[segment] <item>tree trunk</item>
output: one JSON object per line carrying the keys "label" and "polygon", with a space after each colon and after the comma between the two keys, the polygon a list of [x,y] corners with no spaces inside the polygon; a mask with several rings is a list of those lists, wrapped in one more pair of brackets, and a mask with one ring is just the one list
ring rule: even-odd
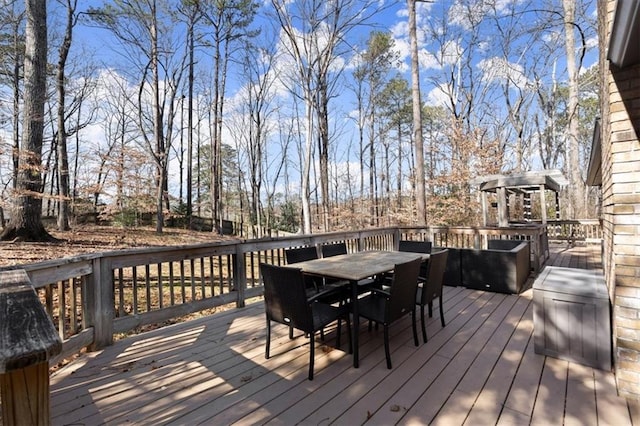
{"label": "tree trunk", "polygon": [[12,154],[13,166],[13,189],[17,187],[19,164],[20,138],[20,127],[19,123],[20,115],[20,72],[21,68],[20,64],[21,56],[21,41],[19,34],[20,20],[16,19],[14,30],[14,66],[12,78],[13,80],[13,131],[12,135],[13,143],[13,150]]}
{"label": "tree trunk", "polygon": [[26,30],[24,76],[24,119],[22,141],[22,148],[19,153],[19,163],[16,186],[16,195],[10,222],[0,237],[2,240],[17,239],[29,241],[50,241],[52,238],[45,229],[42,222],[42,201],[41,160],[43,140],[44,110],[46,95],[47,23],[46,0],[26,0]]}
{"label": "tree trunk", "polygon": [[313,137],[313,118],[312,109],[313,107],[310,93],[307,92],[305,99],[305,111],[307,122],[306,138],[304,156],[304,164],[302,178],[302,186],[301,190],[302,202],[303,228],[303,234],[311,234],[311,222],[310,199],[310,182],[311,156]]}
{"label": "tree trunk", "polygon": [[376,194],[375,189],[376,189],[375,184],[376,175],[375,148],[374,144],[375,140],[375,122],[373,110],[374,109],[373,100],[370,104],[369,126],[370,130],[369,135],[369,224],[373,226],[376,222],[376,202],[375,198]]}
{"label": "tree trunk", "polygon": [[416,0],[407,0],[409,12],[409,30],[411,49],[412,101],[413,99],[413,127],[416,159],[415,163],[416,167],[415,180],[417,216],[418,225],[426,225],[426,204],[423,143],[422,126],[422,109],[420,87],[418,54],[416,28]]}
{"label": "tree trunk", "polygon": [[569,79],[569,92],[568,109],[567,146],[571,202],[571,218],[574,219],[581,217],[585,212],[584,203],[585,185],[582,178],[579,155],[579,128],[578,105],[578,71],[575,59],[575,39],[574,34],[575,0],[563,0],[565,29],[565,45],[567,57],[567,71]]}
{"label": "tree trunk", "polygon": [[151,60],[153,100],[153,120],[154,138],[156,146],[156,162],[157,174],[156,181],[157,185],[156,202],[156,233],[163,233],[164,223],[163,204],[165,191],[166,179],[166,167],[167,159],[165,155],[165,146],[163,130],[162,126],[163,120],[160,102],[160,80],[158,66],[159,65],[157,14],[155,0],[152,4],[150,36],[151,34]]}
{"label": "tree trunk", "polygon": [[76,2],[71,0],[67,0],[67,18],[64,39],[59,51],[59,57],[56,82],[57,82],[58,105],[57,114],[58,136],[57,146],[58,152],[58,163],[59,195],[57,225],[59,231],[66,231],[70,229],[69,223],[70,207],[70,197],[69,168],[67,146],[67,135],[65,121],[65,67],[72,40],[73,22]]}
{"label": "tree trunk", "polygon": [[188,35],[189,57],[188,82],[188,96],[187,119],[187,166],[186,203],[186,213],[189,229],[192,229],[193,203],[192,191],[193,181],[193,135],[194,131],[193,126],[193,103],[194,81],[194,53],[195,47],[194,42],[195,32],[194,28],[195,24],[194,20],[189,21]]}
{"label": "tree trunk", "polygon": [[330,223],[329,225],[330,212],[329,175],[328,165],[329,137],[328,108],[328,100],[326,82],[322,82],[319,86],[318,122],[319,154],[320,176],[321,195],[322,199],[321,201],[324,232],[330,231]]}

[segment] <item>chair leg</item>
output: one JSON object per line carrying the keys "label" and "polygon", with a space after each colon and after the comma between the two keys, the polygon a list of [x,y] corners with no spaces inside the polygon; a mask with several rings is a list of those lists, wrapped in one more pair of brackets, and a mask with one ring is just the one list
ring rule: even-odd
{"label": "chair leg", "polygon": [[266,340],[265,349],[265,359],[269,359],[270,346],[270,342],[271,328],[270,320],[267,320]]}
{"label": "chair leg", "polygon": [[418,337],[417,333],[416,320],[416,311],[415,306],[412,313],[411,312],[412,322],[412,328],[414,340],[414,345],[417,346],[419,345]]}
{"label": "chair leg", "polygon": [[339,317],[337,320],[337,328],[336,333],[337,331],[336,342],[336,348],[340,348],[341,344],[341,320]]}
{"label": "chair leg", "polygon": [[348,335],[349,349],[349,354],[353,354],[353,347],[352,334],[350,316],[347,312],[346,317],[346,322]]}
{"label": "chair leg", "polygon": [[389,328],[385,323],[384,328],[384,338],[385,354],[386,358],[387,366],[388,369],[392,369],[392,368],[389,343]]}
{"label": "chair leg", "polygon": [[443,308],[443,300],[442,295],[440,295],[439,300],[439,305],[441,324],[443,328],[445,325],[444,313]]}
{"label": "chair leg", "polygon": [[428,304],[428,309],[429,317],[431,318],[433,315],[433,304],[431,300]]}
{"label": "chair leg", "polygon": [[425,343],[427,342],[426,323],[425,316],[424,305],[420,305],[421,319],[421,326],[424,344]]}
{"label": "chair leg", "polygon": [[315,348],[315,333],[310,333],[310,357],[309,368],[309,372],[308,376],[309,380],[313,380],[314,368],[314,360],[315,356],[314,352]]}
{"label": "chair leg", "polygon": [[292,340],[293,338],[293,330],[294,332],[293,326],[289,326],[289,339]]}

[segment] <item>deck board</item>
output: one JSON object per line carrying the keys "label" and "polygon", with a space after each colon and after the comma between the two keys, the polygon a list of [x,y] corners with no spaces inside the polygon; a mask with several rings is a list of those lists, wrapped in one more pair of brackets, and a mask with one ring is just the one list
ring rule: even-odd
{"label": "deck board", "polygon": [[[535,354],[533,340],[532,290],[516,296],[446,286],[444,304],[446,327],[441,327],[437,305],[427,325],[428,342],[415,348],[409,318],[393,325],[391,343],[393,370],[386,369],[381,329],[369,331],[365,322],[360,328],[360,369],[353,368],[344,334],[342,348],[335,349],[335,327],[328,328],[324,344],[317,338],[314,381],[308,381],[308,339],[299,334],[291,341],[286,326],[273,326],[271,359],[264,358],[265,329],[263,305],[259,303],[124,339],[101,351],[82,355],[79,359],[56,372],[51,376],[52,424],[137,424],[141,425],[226,424],[319,425],[394,424],[474,425],[483,424],[567,424],[630,425],[640,417],[639,407],[617,396],[613,373]],[[599,248],[555,246],[549,265],[599,268]]]}
{"label": "deck board", "polygon": [[468,414],[464,424],[471,425],[484,424],[495,424],[500,417],[503,407],[513,383],[514,378],[527,347],[533,329],[532,316],[532,305],[528,304],[527,309],[511,336],[478,396],[474,405]]}

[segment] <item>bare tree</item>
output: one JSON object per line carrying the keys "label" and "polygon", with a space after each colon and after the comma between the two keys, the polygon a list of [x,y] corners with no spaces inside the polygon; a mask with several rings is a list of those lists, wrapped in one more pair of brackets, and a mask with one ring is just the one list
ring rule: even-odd
{"label": "bare tree", "polygon": [[67,60],[71,46],[74,26],[77,20],[76,14],[77,0],[64,0],[64,4],[66,9],[66,17],[65,30],[62,43],[59,50],[58,63],[56,77],[56,85],[58,102],[57,111],[57,139],[58,161],[59,197],[57,223],[59,232],[69,230],[70,200],[69,165],[67,147],[67,132],[65,120],[65,111],[66,107],[65,98],[66,89],[65,84],[66,75],[65,70]]}
{"label": "bare tree", "polygon": [[[111,31],[131,53],[130,59],[134,61],[140,60],[138,71],[140,81],[138,93],[138,121],[144,143],[156,164],[156,232],[162,232],[164,225],[164,211],[169,209],[167,173],[174,129],[174,120],[176,116],[176,101],[181,80],[186,68],[184,56],[176,59],[177,44],[179,40],[171,19],[167,16],[170,5],[161,0],[130,0],[111,4],[100,9],[90,9],[90,13],[95,22]],[[146,110],[150,102],[150,111]]]}
{"label": "bare tree", "polygon": [[46,0],[25,0],[26,28],[24,76],[25,85],[24,96],[24,118],[22,140],[22,145],[19,154],[19,158],[16,191],[16,198],[9,224],[0,236],[4,240],[16,238],[29,241],[47,241],[53,238],[45,229],[42,222],[42,203],[41,160],[43,141],[44,107],[46,96],[47,21]]}
{"label": "bare tree", "polygon": [[[327,139],[325,118],[319,119],[319,115],[327,115],[328,89],[331,85],[329,79],[332,75],[330,72],[337,57],[341,54],[340,49],[349,33],[355,28],[367,21],[377,9],[377,1],[342,0],[327,2],[316,0],[299,0],[291,2],[283,0],[271,0],[274,9],[275,17],[282,31],[282,38],[287,41],[282,45],[294,62],[296,76],[292,79],[300,89],[301,95],[305,103],[305,140],[302,181],[303,232],[311,233],[310,189],[311,157],[314,140],[321,137],[321,144],[328,144]],[[327,194],[322,195],[328,197],[328,181],[320,185]],[[322,169],[321,179],[328,179],[328,170]],[[328,149],[322,149],[321,155],[328,156]],[[327,160],[321,160],[321,164],[328,164]],[[324,133],[319,131],[321,125]]]}
{"label": "bare tree", "polygon": [[13,169],[11,175],[14,189],[17,183],[19,148],[20,150],[20,100],[22,73],[24,62],[25,37],[24,30],[25,21],[24,8],[24,3],[18,0],[11,0],[4,3],[0,15],[0,27],[2,34],[0,49],[2,65],[0,72],[0,81],[11,87],[13,101],[11,114],[13,154],[12,152]]}
{"label": "bare tree", "polygon": [[[262,197],[263,185],[267,185],[269,180],[277,182],[284,162],[286,152],[280,152],[276,159],[278,171],[275,175],[267,176],[267,161],[269,161],[267,145],[271,131],[272,121],[271,117],[275,111],[273,102],[275,94],[273,88],[276,76],[273,67],[275,59],[274,44],[266,40],[264,48],[247,43],[242,60],[243,76],[246,84],[241,93],[240,99],[232,107],[234,126],[231,130],[235,140],[239,142],[238,147],[241,156],[246,159],[246,176],[249,182],[249,199],[251,223],[258,227],[258,233],[262,234],[262,227],[269,224],[269,208],[265,213],[262,203]],[[267,196],[267,202],[271,201],[273,197]]]}
{"label": "bare tree", "polygon": [[[228,65],[235,50],[244,44],[238,42],[257,35],[257,32],[249,30],[249,26],[253,20],[258,6],[253,0],[232,0],[220,2],[207,0],[198,0],[198,5],[205,21],[212,29],[210,36],[211,47],[213,52],[213,69],[211,117],[211,181],[211,201],[212,219],[214,224],[223,218],[220,216],[221,207],[223,174],[222,169],[222,137],[224,104]],[[218,230],[215,225],[213,231]]]}
{"label": "bare tree", "polygon": [[[187,154],[186,205],[186,214],[190,229],[192,226],[193,204],[193,148],[194,122],[193,118],[194,106],[194,88],[195,76],[194,71],[195,67],[196,27],[202,16],[197,0],[182,0],[180,8],[178,12],[182,14],[187,24],[187,41],[186,46],[188,59],[187,97],[187,123],[186,127],[187,135]],[[184,128],[181,118],[181,129]],[[184,95],[182,102],[184,104]]]}

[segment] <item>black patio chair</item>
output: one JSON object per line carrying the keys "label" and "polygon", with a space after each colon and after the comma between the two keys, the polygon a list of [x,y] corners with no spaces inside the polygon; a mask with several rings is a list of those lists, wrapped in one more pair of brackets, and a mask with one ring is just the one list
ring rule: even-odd
{"label": "black patio chair", "polygon": [[[270,353],[271,322],[274,321],[302,331],[310,338],[310,348],[309,380],[313,380],[315,341],[315,333],[333,322],[345,318],[347,323],[349,346],[349,353],[352,352],[349,311],[346,305],[335,306],[317,301],[323,293],[319,293],[311,298],[307,297],[306,287],[302,271],[296,268],[265,264],[260,264],[260,270],[262,275],[264,286],[265,309],[267,324],[267,330],[265,356],[268,360]],[[340,347],[340,333],[338,329],[336,340],[336,347]]]}
{"label": "black patio chair", "polygon": [[[428,254],[431,252],[432,244],[430,241],[420,241],[404,240],[400,240],[399,243],[398,251],[405,252],[424,253]],[[421,265],[419,277],[425,277],[427,273],[428,269],[428,261],[424,261]],[[390,284],[392,273],[384,274],[383,288],[387,289]]]}
{"label": "black patio chair", "polygon": [[[345,242],[340,242],[338,243],[333,243],[322,245],[321,248],[323,258],[331,257],[349,253]],[[371,288],[380,288],[380,277],[373,277],[371,278],[365,279],[358,282],[358,293],[363,294],[369,292]]]}
{"label": "black patio chair", "polygon": [[[307,288],[309,292],[324,293],[324,303],[333,303],[338,302],[344,299],[346,290],[344,287],[348,282],[344,280],[332,279],[324,279],[320,277],[310,276],[306,275],[305,279],[307,283]],[[317,259],[318,255],[316,248],[312,246],[310,247],[294,248],[285,250],[285,257],[288,265],[293,265],[299,262]],[[328,291],[333,288],[335,295]],[[327,299],[331,297],[332,301]]]}
{"label": "black patio chair", "polygon": [[[285,250],[285,258],[288,265],[291,265],[299,262],[317,259],[318,255],[316,248],[313,246],[308,247],[292,248]],[[309,276],[304,278],[307,284],[307,289],[309,297],[314,293],[318,293],[324,285],[322,278]]]}
{"label": "black patio chair", "polygon": [[334,243],[322,245],[321,248],[323,258],[335,256],[345,254],[347,254],[347,247],[345,242],[338,243]]}
{"label": "black patio chair", "polygon": [[[406,252],[424,253],[428,254],[431,253],[432,245],[431,241],[421,241],[403,240],[399,240],[399,251]],[[428,267],[428,261],[426,261],[421,264],[421,267],[419,276],[423,278],[427,275]]]}
{"label": "black patio chair", "polygon": [[290,248],[285,250],[285,257],[288,264],[291,264],[304,261],[316,259],[318,258],[318,253],[316,247],[312,246],[308,246],[310,247]]}
{"label": "black patio chair", "polygon": [[443,279],[448,257],[448,249],[431,253],[427,268],[427,272],[425,276],[420,276],[421,283],[418,287],[416,295],[416,305],[420,305],[421,325],[424,343],[428,342],[427,339],[424,309],[426,304],[428,308],[429,317],[432,317],[433,302],[437,297],[439,301],[439,308],[442,327],[444,327],[445,323],[443,307]]}
{"label": "black patio chair", "polygon": [[430,253],[432,248],[432,243],[429,241],[421,241],[403,240],[399,240],[399,251],[408,252],[426,253]]}
{"label": "black patio chair", "polygon": [[391,285],[388,291],[375,288],[371,288],[371,294],[359,299],[359,315],[377,324],[382,324],[384,328],[384,340],[386,360],[388,369],[392,368],[389,344],[389,326],[407,314],[411,314],[414,340],[415,345],[418,346],[418,340],[415,317],[416,306],[415,302],[421,259],[417,259],[412,261],[395,265]]}
{"label": "black patio chair", "polygon": [[[324,279],[318,276],[304,275],[305,285],[308,297],[316,296],[318,301],[329,304],[333,304],[337,303],[341,305],[346,304],[350,295],[347,281],[334,279]],[[316,259],[318,258],[318,253],[314,245],[309,247],[291,248],[285,250],[285,258],[288,265],[295,265],[295,263]],[[293,328],[290,328],[290,338],[293,338]],[[321,338],[324,339],[324,334],[321,330]],[[340,322],[338,325],[338,332],[340,329]]]}

